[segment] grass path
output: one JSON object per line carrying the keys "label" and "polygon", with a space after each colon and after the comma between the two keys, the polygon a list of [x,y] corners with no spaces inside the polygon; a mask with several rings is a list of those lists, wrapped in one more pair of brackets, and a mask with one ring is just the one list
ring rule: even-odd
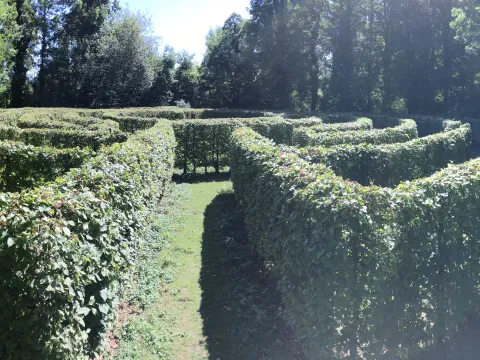
{"label": "grass path", "polygon": [[281,317],[282,309],[279,295],[272,281],[256,255],[248,247],[243,219],[238,210],[229,181],[177,185],[176,187],[187,191],[190,196],[176,205],[168,232],[168,241],[152,266],[160,268],[158,274],[173,274],[172,278],[168,275],[156,288],[158,295],[155,301],[128,321],[115,329],[114,334],[118,337],[120,346],[113,357],[117,359],[163,359],[186,360],[207,359],[211,360],[260,359],[296,360],[302,358],[290,332]]}
{"label": "grass path", "polygon": [[210,182],[208,183],[192,184],[188,185],[190,194],[190,198],[187,203],[185,215],[180,221],[176,230],[175,245],[178,255],[179,272],[176,279],[172,286],[180,290],[174,299],[166,297],[162,299],[165,306],[170,306],[179,314],[178,319],[174,327],[174,332],[184,335],[177,337],[173,343],[172,352],[174,359],[208,359],[207,341],[203,335],[203,321],[200,311],[200,306],[202,298],[202,290],[199,282],[202,266],[202,242],[204,219],[204,214],[207,207],[219,193],[231,190],[231,182]]}

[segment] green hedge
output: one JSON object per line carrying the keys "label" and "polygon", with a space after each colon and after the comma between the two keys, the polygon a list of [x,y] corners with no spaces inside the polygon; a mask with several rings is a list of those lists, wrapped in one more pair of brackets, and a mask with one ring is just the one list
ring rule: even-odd
{"label": "green hedge", "polygon": [[144,130],[149,128],[153,126],[157,123],[159,119],[155,118],[146,118],[130,116],[103,115],[102,119],[115,121],[119,126],[120,130],[124,132],[133,133],[140,130]]}
{"label": "green hedge", "polygon": [[380,145],[378,144],[405,142],[417,138],[418,134],[415,121],[411,120],[402,119],[399,126],[393,128],[366,130],[351,131],[341,132],[343,131],[318,133],[313,130],[302,130],[302,135],[294,137],[293,145],[298,146],[332,146],[344,144],[351,144],[353,145],[362,143]]}
{"label": "green hedge", "polygon": [[88,146],[97,151],[103,145],[108,145],[127,140],[128,136],[124,133],[117,130],[100,131],[80,130],[58,129],[39,129],[35,128],[29,129],[21,129],[17,127],[5,126],[0,126],[0,140],[10,140],[21,141],[27,144],[38,146],[42,146],[47,145],[61,148],[84,147]]}
{"label": "green hedge", "polygon": [[249,129],[236,130],[232,138],[231,169],[234,188],[244,213],[252,245],[268,261],[281,291],[287,317],[302,344],[308,359],[343,359],[349,351],[368,359],[385,357],[407,359],[446,341],[459,330],[467,312],[479,303],[478,287],[480,243],[478,239],[480,224],[480,209],[478,205],[480,190],[480,159],[445,169],[427,179],[417,180],[394,189],[362,186],[357,183],[343,180],[322,164],[312,164],[299,158],[292,148],[277,146]]}
{"label": "green hedge", "polygon": [[0,143],[0,191],[9,192],[14,192],[34,186],[43,181],[53,181],[59,176],[74,168],[81,166],[85,161],[94,156],[93,151],[88,148],[82,149],[77,148],[69,149],[58,149],[47,147],[36,147],[17,142],[5,141]]}
{"label": "green hedge", "polygon": [[[444,130],[446,125],[451,124],[453,120],[448,120],[438,117],[419,115],[412,115],[411,119],[414,119],[417,124],[418,133],[420,137],[422,137],[434,134],[440,132]],[[371,115],[372,119],[374,122],[375,127],[383,128],[390,127],[394,124],[398,122],[399,118],[391,116],[383,115]]]}
{"label": "green hedge", "polygon": [[272,117],[277,116],[273,112],[267,111],[248,110],[240,109],[196,109],[188,108],[166,107],[160,107],[158,108],[133,108],[99,111],[97,111],[97,116],[105,117],[114,116],[148,118],[162,118],[172,120],[212,119],[227,118],[244,118],[267,117]]}
{"label": "green hedge", "polygon": [[109,120],[104,120],[94,117],[90,111],[80,111],[72,109],[41,109],[25,108],[23,109],[6,110],[3,114],[0,114],[0,126],[10,126],[22,128],[70,129],[71,130],[77,129],[94,131],[101,130],[105,131],[110,130],[115,131],[119,131],[119,126],[116,122]]}
{"label": "green hedge", "polygon": [[[342,145],[328,148],[322,147],[313,147],[301,149],[300,156],[305,159],[314,163],[322,163],[333,169],[338,176],[358,182],[363,185],[367,186],[372,183],[376,185],[392,187],[403,181],[411,180],[428,176],[452,163],[461,163],[469,159],[471,148],[471,132],[470,127],[467,123],[457,129],[401,143],[382,145],[371,145],[367,144],[355,145]],[[452,123],[449,128],[454,128],[459,123]]]}
{"label": "green hedge", "polygon": [[127,142],[102,149],[99,155],[55,182],[30,191],[0,195],[0,224],[2,231],[0,246],[0,333],[0,359],[85,359],[93,357],[92,351],[97,348],[114,314],[118,285],[134,261],[139,231],[148,224],[150,212],[155,212],[172,174],[175,141],[172,128],[163,120],[153,128],[132,136]]}
{"label": "green hedge", "polygon": [[176,137],[177,142],[176,159],[177,166],[183,167],[185,174],[191,170],[195,173],[197,168],[205,168],[206,172],[209,166],[213,166],[218,174],[220,169],[228,164],[228,155],[230,138],[233,131],[238,127],[247,126],[278,143],[283,143],[290,144],[294,128],[310,126],[321,124],[323,120],[314,118],[309,119],[287,120],[280,118],[258,118],[252,119],[222,119],[200,120],[191,120],[172,122]]}
{"label": "green hedge", "polygon": [[27,111],[19,117],[15,125],[21,128],[40,128],[44,127],[49,128],[64,128],[69,126],[72,128],[79,128],[91,130],[99,130],[106,129],[119,130],[118,124],[113,121],[106,121],[93,117],[81,116],[78,112],[66,111],[57,113],[53,112],[47,112],[42,109],[35,111]]}
{"label": "green hedge", "polygon": [[314,126],[307,128],[296,128],[293,133],[292,142],[294,144],[297,146],[306,146],[310,143],[309,139],[314,133],[342,132],[341,131],[369,130],[373,129],[373,123],[371,119],[365,118],[359,118],[352,122],[342,123],[325,124]]}

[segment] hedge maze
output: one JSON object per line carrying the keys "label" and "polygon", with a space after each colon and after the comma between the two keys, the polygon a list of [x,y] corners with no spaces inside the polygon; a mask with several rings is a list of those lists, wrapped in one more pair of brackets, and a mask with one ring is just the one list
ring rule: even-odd
{"label": "hedge maze", "polygon": [[212,170],[217,173],[229,165],[235,192],[246,220],[251,245],[267,261],[281,291],[287,317],[309,359],[384,358],[414,359],[433,348],[446,348],[469,320],[478,317],[480,278],[480,159],[472,159],[471,144],[480,144],[476,120],[456,121],[421,116],[404,119],[381,115],[339,114],[288,114],[234,110],[149,108],[109,110],[29,109],[0,111],[0,294],[0,359],[88,359],[101,349],[118,300],[118,290],[128,278],[142,236],[166,192],[175,165],[186,173]]}

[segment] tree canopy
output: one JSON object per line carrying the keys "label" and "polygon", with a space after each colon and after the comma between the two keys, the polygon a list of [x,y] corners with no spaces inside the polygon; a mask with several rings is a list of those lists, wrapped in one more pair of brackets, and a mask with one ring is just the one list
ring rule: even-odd
{"label": "tree canopy", "polygon": [[246,108],[261,108],[304,111],[352,111],[445,114],[475,116],[480,109],[480,1],[473,0],[251,0],[249,18],[233,13],[221,27],[212,29],[206,37],[206,52],[201,64],[197,64],[193,55],[185,52],[177,53],[168,46],[161,50],[161,40],[153,36],[151,24],[147,16],[120,9],[117,1],[83,0],[0,0],[0,106],[34,106],[107,107],[170,105],[184,101],[195,106]]}

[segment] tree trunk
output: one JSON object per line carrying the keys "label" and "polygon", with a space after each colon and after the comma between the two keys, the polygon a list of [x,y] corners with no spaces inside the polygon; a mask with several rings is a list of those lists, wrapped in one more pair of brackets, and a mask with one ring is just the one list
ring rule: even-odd
{"label": "tree trunk", "polygon": [[353,9],[353,5],[352,0],[343,0],[344,7],[340,22],[337,59],[339,75],[338,76],[339,81],[338,85],[339,93],[339,102],[338,107],[340,111],[352,111],[354,106],[353,95],[353,81],[354,65],[353,42],[353,31],[352,27]]}
{"label": "tree trunk", "polygon": [[17,13],[16,22],[22,29],[22,34],[20,38],[14,42],[14,46],[17,51],[14,62],[13,73],[11,84],[11,100],[10,107],[17,108],[26,106],[26,96],[27,72],[26,62],[28,57],[28,51],[33,37],[31,20],[28,19],[29,16],[27,6],[27,0],[16,0],[16,7]]}
{"label": "tree trunk", "polygon": [[42,30],[41,41],[40,60],[39,77],[38,75],[39,83],[39,94],[38,98],[39,106],[44,106],[45,98],[44,94],[45,90],[45,71],[47,51],[48,42],[47,44],[48,28],[48,7],[44,2],[42,10],[43,11],[42,18]]}
{"label": "tree trunk", "polygon": [[444,111],[447,112],[451,111],[451,97],[450,97],[453,74],[453,53],[454,35],[453,30],[450,26],[450,22],[452,21],[452,9],[453,7],[452,0],[444,0],[441,4],[443,17],[443,22],[442,41],[443,49],[442,53],[443,57],[442,80],[443,94],[443,103]]}
{"label": "tree trunk", "polygon": [[290,89],[289,68],[287,52],[287,8],[288,0],[278,0],[278,12],[279,26],[277,34],[277,44],[279,55],[276,62],[276,67],[277,69],[276,74],[278,78],[278,86],[277,90],[278,92],[277,107],[280,109],[290,109]]}
{"label": "tree trunk", "polygon": [[311,111],[316,111],[318,107],[319,98],[318,94],[319,88],[319,73],[320,75],[319,59],[316,51],[319,38],[320,24],[320,16],[313,11],[315,19],[310,39],[309,56],[311,64],[310,73],[310,82],[311,104]]}

